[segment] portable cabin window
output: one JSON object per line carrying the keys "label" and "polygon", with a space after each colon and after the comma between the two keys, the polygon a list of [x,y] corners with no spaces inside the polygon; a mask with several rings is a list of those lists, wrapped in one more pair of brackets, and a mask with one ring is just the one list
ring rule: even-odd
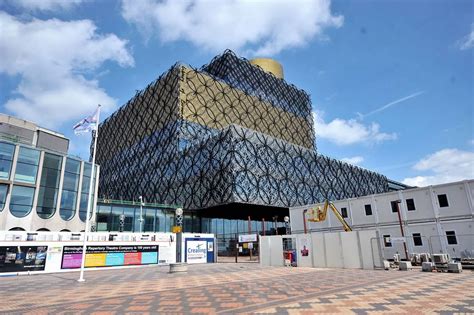
{"label": "portable cabin window", "polygon": [[386,247],[392,247],[392,244],[390,239],[390,235],[383,235],[384,245]]}
{"label": "portable cabin window", "polygon": [[449,207],[448,198],[447,200],[447,195],[445,194],[440,194],[436,197],[438,197],[439,205],[441,207]]}
{"label": "portable cabin window", "polygon": [[455,232],[456,231],[446,231],[446,233],[448,245],[456,245],[458,244],[457,239]]}
{"label": "portable cabin window", "polygon": [[398,201],[391,201],[391,207],[392,213],[397,213],[398,211]]}
{"label": "portable cabin window", "polygon": [[421,233],[413,233],[413,238],[414,246],[423,246],[422,237],[421,238]]}
{"label": "portable cabin window", "polygon": [[412,199],[406,199],[407,210],[410,211],[415,211],[416,209],[414,201],[414,199],[410,198]]}
{"label": "portable cabin window", "polygon": [[348,214],[347,209],[346,207],[342,207],[341,210],[341,216],[344,218],[348,218]]}
{"label": "portable cabin window", "polygon": [[366,216],[368,216],[372,215],[372,209],[370,204],[366,204],[365,207],[365,212]]}

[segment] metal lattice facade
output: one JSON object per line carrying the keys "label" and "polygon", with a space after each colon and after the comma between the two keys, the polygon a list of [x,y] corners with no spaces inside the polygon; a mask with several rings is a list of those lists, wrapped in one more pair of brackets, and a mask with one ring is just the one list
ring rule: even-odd
{"label": "metal lattice facade", "polygon": [[228,50],[199,70],[177,64],[142,91],[100,125],[97,155],[97,163],[101,165],[99,197],[132,200],[141,194],[148,202],[181,204],[187,209],[199,209],[232,203],[243,203],[284,207],[320,202],[324,199],[340,199],[388,191],[387,177],[318,154],[316,150],[310,99],[306,93],[236,56]]}

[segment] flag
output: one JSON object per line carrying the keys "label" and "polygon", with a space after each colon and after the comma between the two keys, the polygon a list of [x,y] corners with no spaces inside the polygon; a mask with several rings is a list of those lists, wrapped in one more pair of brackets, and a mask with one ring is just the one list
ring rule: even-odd
{"label": "flag", "polygon": [[98,119],[99,111],[99,106],[94,113],[94,114],[87,117],[78,122],[73,128],[75,135],[90,132],[93,130],[97,130]]}

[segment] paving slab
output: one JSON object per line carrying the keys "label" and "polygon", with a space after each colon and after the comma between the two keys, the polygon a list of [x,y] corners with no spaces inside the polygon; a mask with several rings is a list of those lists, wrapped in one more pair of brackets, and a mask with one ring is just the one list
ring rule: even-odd
{"label": "paving slab", "polygon": [[457,274],[348,269],[332,269],[277,267],[263,267],[255,263],[235,264],[227,263],[223,264],[190,265],[187,273],[169,274],[167,266],[153,266],[136,268],[108,270],[86,270],[86,283],[77,282],[78,272],[9,277],[0,277],[1,314],[211,314],[243,314],[254,313],[277,314],[347,313],[364,314],[383,312],[405,314],[438,313],[474,313],[474,273],[469,271]]}

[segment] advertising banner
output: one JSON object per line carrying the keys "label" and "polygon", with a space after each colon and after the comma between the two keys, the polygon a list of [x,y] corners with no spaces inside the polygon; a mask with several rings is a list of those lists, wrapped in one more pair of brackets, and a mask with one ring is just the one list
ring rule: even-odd
{"label": "advertising banner", "polygon": [[0,272],[14,272],[37,271],[43,271],[45,268],[45,264],[47,253],[48,246],[0,246]]}
{"label": "advertising banner", "polygon": [[[116,266],[133,265],[158,264],[158,245],[123,245],[121,246],[87,246],[85,262],[85,267],[105,267]],[[82,246],[64,246],[61,269],[67,269],[80,268],[82,257]]]}
{"label": "advertising banner", "polygon": [[188,242],[187,240],[186,259],[187,263],[206,263],[207,261],[207,241],[205,240],[189,240]]}

